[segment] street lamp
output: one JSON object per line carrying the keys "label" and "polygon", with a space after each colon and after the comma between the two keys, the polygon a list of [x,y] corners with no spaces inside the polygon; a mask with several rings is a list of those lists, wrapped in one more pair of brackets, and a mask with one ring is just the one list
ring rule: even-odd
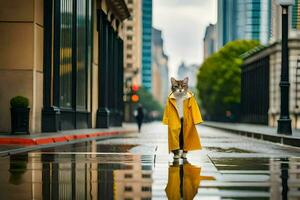
{"label": "street lamp", "polygon": [[279,4],[282,8],[282,43],[281,70],[281,79],[280,83],[281,95],[280,116],[280,118],[278,121],[278,126],[277,133],[280,134],[284,134],[291,135],[292,133],[291,124],[291,120],[289,116],[289,85],[290,87],[289,78],[289,69],[288,64],[289,66],[288,49],[288,10],[289,6],[294,4],[294,0],[277,0],[277,4]]}

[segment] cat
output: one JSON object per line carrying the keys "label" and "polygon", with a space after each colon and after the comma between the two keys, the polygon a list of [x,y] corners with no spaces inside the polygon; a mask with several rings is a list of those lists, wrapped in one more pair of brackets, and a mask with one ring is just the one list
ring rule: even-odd
{"label": "cat", "polygon": [[[176,80],[176,79],[172,77],[171,80],[171,90],[176,100],[176,103],[178,114],[181,120],[181,125],[182,127],[180,133],[180,150],[182,150],[183,146],[183,120],[184,108],[183,103],[186,98],[186,95],[188,91],[188,77],[186,77],[182,80]],[[173,152],[174,154],[174,158],[176,158],[180,157],[179,153],[181,153],[178,150]],[[181,155],[184,158],[186,158],[186,151],[183,151],[182,155]]]}
{"label": "cat", "polygon": [[[196,125],[203,122],[200,110],[197,103],[195,96],[188,88],[188,76],[182,80],[176,80],[175,78],[171,78],[171,89],[172,91],[167,100],[162,120],[163,124],[168,125],[168,146],[169,152],[173,152],[174,156],[174,160],[180,158],[187,159],[187,152],[193,150],[198,150],[202,149],[199,136],[196,127]],[[183,153],[180,156],[180,151]]]}
{"label": "cat", "polygon": [[178,111],[179,117],[182,118],[183,116],[183,102],[188,91],[188,77],[187,77],[182,80],[176,80],[176,79],[172,77],[171,80],[171,87],[172,95],[173,93],[176,100],[176,103]]}

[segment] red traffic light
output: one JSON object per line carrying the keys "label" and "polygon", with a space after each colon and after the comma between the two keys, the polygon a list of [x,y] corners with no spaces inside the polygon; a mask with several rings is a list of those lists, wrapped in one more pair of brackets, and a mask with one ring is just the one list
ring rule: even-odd
{"label": "red traffic light", "polygon": [[132,88],[133,91],[136,92],[139,90],[139,86],[137,85],[133,85]]}

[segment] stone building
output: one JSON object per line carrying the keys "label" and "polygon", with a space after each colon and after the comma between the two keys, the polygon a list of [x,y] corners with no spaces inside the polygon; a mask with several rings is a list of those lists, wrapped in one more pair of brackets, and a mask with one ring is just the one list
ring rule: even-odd
{"label": "stone building", "polygon": [[130,17],[124,21],[123,29],[124,33],[124,73],[125,83],[126,81],[130,84],[141,85],[141,74],[142,56],[141,52],[142,44],[142,37],[141,39],[142,33],[142,0],[126,0],[127,7],[130,13]]}
{"label": "stone building", "polygon": [[88,0],[84,1],[74,0],[17,0],[13,1],[3,0],[0,4],[0,69],[1,73],[0,80],[0,132],[10,132],[10,99],[15,96],[20,95],[27,97],[30,102],[30,133],[45,132],[53,132],[61,130],[82,128],[99,127],[120,126],[122,122],[123,98],[123,49],[122,28],[123,20],[129,17],[129,12],[124,0]]}
{"label": "stone building", "polygon": [[161,103],[161,105],[164,105],[170,90],[169,83],[169,77],[168,72],[169,74],[168,61],[168,56],[165,54],[164,49],[164,45],[162,35],[162,31],[155,28],[153,28],[152,31],[152,93],[155,99]]}
{"label": "stone building", "polygon": [[[241,101],[242,105],[241,109],[242,115],[242,121],[245,122],[267,124],[270,126],[277,126],[277,120],[279,119],[280,111],[280,87],[279,87],[281,71],[281,42],[276,42],[264,48],[258,48],[251,51],[244,55],[244,62],[242,68],[241,97]],[[292,122],[292,126],[299,129],[300,125],[299,117],[300,115],[299,109],[300,101],[300,44],[300,39],[289,39],[289,69],[290,91],[290,102],[289,106]]]}
{"label": "stone building", "polygon": [[[269,42],[270,44],[262,48],[257,48],[250,51],[243,55],[244,61],[242,68],[241,101],[242,105],[241,110],[241,118],[243,122],[266,124],[270,126],[277,126],[277,120],[279,119],[280,111],[280,87],[279,87],[281,71],[281,7],[277,4],[275,0],[271,0],[271,37]],[[300,32],[300,2],[296,0],[294,5],[290,6],[289,19],[289,72],[290,89],[289,104],[290,116],[292,120],[292,125],[295,129],[300,127],[299,116],[300,112],[299,108],[300,68],[300,42],[299,38]]]}

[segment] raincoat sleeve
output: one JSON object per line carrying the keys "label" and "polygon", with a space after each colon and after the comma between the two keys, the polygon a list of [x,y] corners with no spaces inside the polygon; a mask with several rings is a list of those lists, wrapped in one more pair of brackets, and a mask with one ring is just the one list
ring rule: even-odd
{"label": "raincoat sleeve", "polygon": [[169,100],[167,100],[166,105],[164,111],[162,123],[166,125],[168,125],[168,115],[169,111],[168,113],[169,107]]}
{"label": "raincoat sleeve", "polygon": [[199,124],[203,122],[200,110],[194,97],[191,98],[191,99],[192,115],[194,124]]}

